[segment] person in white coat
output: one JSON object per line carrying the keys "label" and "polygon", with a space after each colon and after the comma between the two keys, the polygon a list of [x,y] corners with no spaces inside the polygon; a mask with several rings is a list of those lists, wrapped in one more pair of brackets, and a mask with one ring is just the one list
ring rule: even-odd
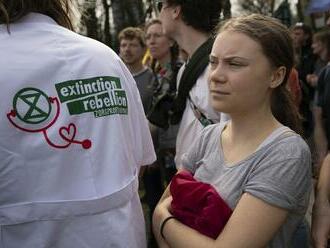
{"label": "person in white coat", "polygon": [[70,18],[72,4],[70,0],[0,0],[0,78],[1,83],[0,104],[0,247],[13,248],[24,248],[121,247],[146,247],[145,226],[137,189],[138,183],[137,176],[141,165],[147,165],[154,162],[155,156],[151,138],[138,91],[133,78],[121,60],[111,49],[96,41],[73,33]]}

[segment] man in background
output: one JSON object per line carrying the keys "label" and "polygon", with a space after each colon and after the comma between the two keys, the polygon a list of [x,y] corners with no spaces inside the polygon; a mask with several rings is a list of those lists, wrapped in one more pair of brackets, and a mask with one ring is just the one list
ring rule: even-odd
{"label": "man in background", "polygon": [[146,51],[145,35],[143,31],[139,28],[135,27],[127,27],[120,32],[118,36],[120,46],[119,50],[119,54],[122,59],[132,74],[135,80],[140,93],[145,112],[146,113],[150,106],[153,92],[152,87],[153,80],[154,76],[151,70],[147,67],[143,65],[142,61]]}
{"label": "man in background", "polygon": [[307,81],[307,75],[313,74],[314,70],[315,60],[311,46],[312,42],[312,29],[307,25],[298,21],[291,29],[291,30],[296,57],[296,68],[298,72],[302,93],[302,99],[299,110],[303,117],[304,118],[303,123],[304,138],[308,139],[311,147],[313,146],[310,140],[312,136],[313,130],[313,117],[311,109],[311,105],[314,97],[314,89]]}
{"label": "man in background", "polygon": [[177,42],[180,48],[184,50],[188,56],[188,62],[181,69],[178,76],[178,88],[177,97],[174,106],[171,121],[174,125],[180,123],[176,145],[176,156],[175,160],[177,168],[181,166],[181,157],[193,143],[199,132],[207,125],[211,123],[220,121],[220,113],[216,113],[212,108],[209,101],[209,97],[207,69],[209,57],[213,42],[212,35],[212,31],[219,22],[221,10],[221,1],[209,0],[193,0],[189,1],[173,0],[166,0],[162,1],[158,1],[159,16],[162,22],[164,33]]}

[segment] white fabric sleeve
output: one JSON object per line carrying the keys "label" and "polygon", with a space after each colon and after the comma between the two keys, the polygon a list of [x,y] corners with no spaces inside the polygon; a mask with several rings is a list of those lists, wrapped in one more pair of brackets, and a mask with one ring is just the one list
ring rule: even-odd
{"label": "white fabric sleeve", "polygon": [[140,95],[135,81],[133,77],[125,65],[120,60],[120,66],[124,73],[123,74],[124,78],[128,83],[128,85],[132,84],[131,85],[132,102],[130,108],[130,115],[132,119],[133,125],[132,129],[135,143],[133,147],[136,150],[132,151],[135,155],[136,162],[139,166],[152,164],[156,160],[156,156],[148,124],[144,111]]}

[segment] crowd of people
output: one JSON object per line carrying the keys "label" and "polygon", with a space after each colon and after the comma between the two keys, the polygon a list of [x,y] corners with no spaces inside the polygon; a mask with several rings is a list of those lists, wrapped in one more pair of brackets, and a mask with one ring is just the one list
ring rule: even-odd
{"label": "crowd of people", "polygon": [[[330,32],[327,27],[314,33],[308,25],[299,22],[288,29],[276,19],[258,14],[245,15],[221,21],[222,1],[206,0],[156,0],[158,18],[151,19],[142,27],[127,27],[118,33],[119,49],[118,55],[110,48],[92,39],[79,35],[73,31],[74,3],[70,0],[0,0],[0,77],[3,88],[0,100],[0,113],[3,117],[0,127],[0,247],[8,248],[125,247],[226,247],[235,248],[260,247],[327,248],[330,231]],[[311,225],[306,220],[306,211],[313,204]],[[146,203],[148,214],[142,211],[141,202]],[[139,195],[139,183],[143,188],[143,195]],[[315,201],[311,200],[315,190]]]}

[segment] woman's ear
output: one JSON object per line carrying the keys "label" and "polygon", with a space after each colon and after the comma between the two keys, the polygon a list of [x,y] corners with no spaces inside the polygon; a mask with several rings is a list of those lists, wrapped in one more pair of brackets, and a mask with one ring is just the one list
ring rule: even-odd
{"label": "woman's ear", "polygon": [[180,16],[181,12],[181,6],[179,5],[175,6],[173,6],[172,15],[173,19],[176,19]]}
{"label": "woman's ear", "polygon": [[282,66],[278,67],[273,73],[272,78],[270,84],[270,88],[275,88],[279,86],[281,84],[282,84],[287,71],[286,67]]}

